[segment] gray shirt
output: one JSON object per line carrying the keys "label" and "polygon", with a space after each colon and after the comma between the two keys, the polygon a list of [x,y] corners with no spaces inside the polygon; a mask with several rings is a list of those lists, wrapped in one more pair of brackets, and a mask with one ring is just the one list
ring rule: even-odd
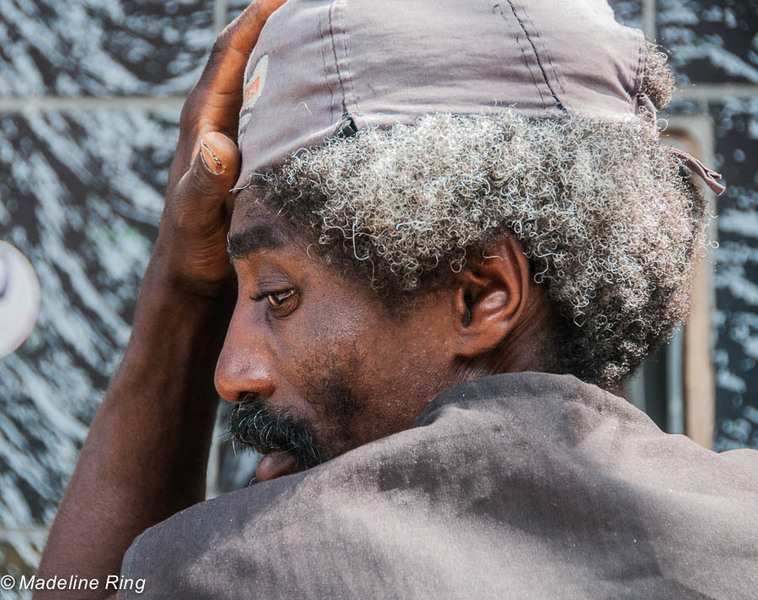
{"label": "gray shirt", "polygon": [[424,411],[413,428],[363,446],[311,470],[263,483],[194,506],[147,530],[133,544],[124,559],[123,576],[147,579],[143,595],[123,591],[120,598],[235,599],[245,598],[392,599],[630,598],[758,599],[758,452],[744,449],[716,455],[681,436],[663,434],[647,416],[622,399],[568,376],[523,373],[494,376],[466,383],[442,393]]}

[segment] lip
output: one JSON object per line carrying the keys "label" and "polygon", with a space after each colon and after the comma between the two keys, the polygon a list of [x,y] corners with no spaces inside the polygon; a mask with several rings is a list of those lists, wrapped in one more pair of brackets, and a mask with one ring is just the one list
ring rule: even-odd
{"label": "lip", "polygon": [[256,480],[259,482],[271,480],[295,472],[296,468],[296,460],[292,455],[284,451],[274,451],[265,454],[258,463],[255,473]]}

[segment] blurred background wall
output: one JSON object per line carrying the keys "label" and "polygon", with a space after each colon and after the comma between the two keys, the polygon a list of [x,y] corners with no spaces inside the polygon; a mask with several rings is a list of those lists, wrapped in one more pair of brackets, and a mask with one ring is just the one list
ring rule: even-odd
{"label": "blurred background wall", "polygon": [[[178,134],[178,118],[183,98],[199,75],[215,35],[244,3],[237,0],[0,0],[0,238],[16,246],[30,259],[41,281],[41,313],[35,332],[18,351],[0,361],[0,574],[32,573],[88,427],[127,341],[138,286],[156,233],[168,169]],[[680,93],[668,114],[673,143],[690,147],[724,174],[729,190],[713,204],[719,216],[712,235],[720,242],[705,267],[698,298],[701,325],[679,335],[678,342],[649,364],[629,394],[668,430],[694,432],[688,418],[699,422],[699,442],[719,450],[758,445],[758,192],[758,0],[621,0],[613,2],[619,21],[642,29],[670,51]],[[230,452],[219,427],[209,474],[209,495],[247,484],[255,459]],[[705,363],[687,362],[688,352],[705,352]],[[0,597],[17,598],[17,592],[0,592]],[[655,392],[656,382],[663,384],[664,394]]]}

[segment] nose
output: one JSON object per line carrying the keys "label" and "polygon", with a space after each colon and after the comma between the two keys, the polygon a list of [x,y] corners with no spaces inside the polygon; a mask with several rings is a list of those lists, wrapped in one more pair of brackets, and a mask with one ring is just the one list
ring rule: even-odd
{"label": "nose", "polygon": [[239,402],[245,394],[254,394],[264,399],[271,396],[276,389],[270,351],[259,326],[255,321],[254,310],[240,310],[238,304],[232,317],[216,367],[215,376],[215,387],[220,396],[230,402]]}

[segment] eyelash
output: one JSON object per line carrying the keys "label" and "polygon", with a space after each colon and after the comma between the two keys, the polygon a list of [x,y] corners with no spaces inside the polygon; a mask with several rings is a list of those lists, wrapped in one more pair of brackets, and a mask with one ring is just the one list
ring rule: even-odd
{"label": "eyelash", "polygon": [[[252,298],[253,302],[258,302],[267,299],[272,309],[279,309],[290,299],[295,295],[295,290],[291,289],[281,290],[260,293]],[[276,304],[271,300],[273,298],[278,296],[285,296]]]}

